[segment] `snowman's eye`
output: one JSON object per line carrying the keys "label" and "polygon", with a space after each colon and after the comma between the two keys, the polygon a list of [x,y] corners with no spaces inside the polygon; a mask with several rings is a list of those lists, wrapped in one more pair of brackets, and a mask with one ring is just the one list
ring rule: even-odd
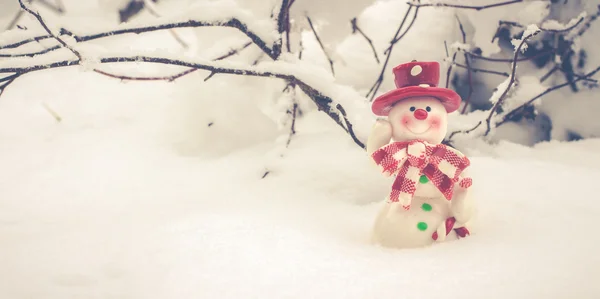
{"label": "snowman's eye", "polygon": [[427,112],[430,112],[431,111],[431,107],[427,106],[426,109]]}
{"label": "snowman's eye", "polygon": [[412,112],[416,110],[417,109],[413,106],[411,107],[410,108],[411,113]]}

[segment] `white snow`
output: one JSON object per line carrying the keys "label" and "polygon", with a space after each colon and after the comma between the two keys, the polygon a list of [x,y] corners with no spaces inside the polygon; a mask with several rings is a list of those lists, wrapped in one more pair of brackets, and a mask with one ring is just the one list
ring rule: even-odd
{"label": "white snow", "polygon": [[562,24],[556,20],[546,20],[541,26],[543,29],[548,30],[564,30],[568,28],[570,28],[580,22],[587,17],[587,13],[586,11],[582,11],[577,17],[571,19],[568,23],[564,24]]}
{"label": "white snow", "polygon": [[[0,298],[15,299],[37,298],[58,299],[93,298],[111,299],[198,298],[358,298],[455,298],[466,299],[597,298],[600,294],[599,234],[594,231],[600,209],[598,200],[600,171],[596,89],[570,94],[567,88],[546,95],[539,104],[540,111],[552,116],[553,141],[523,146],[505,140],[528,144],[536,134],[522,124],[511,124],[495,129],[492,143],[473,138],[485,131],[485,123],[469,134],[458,134],[454,141],[472,161],[473,189],[477,199],[477,222],[472,235],[466,239],[413,250],[384,249],[369,243],[370,229],[393,179],[382,175],[350,137],[297,89],[296,96],[281,93],[286,83],[279,79],[218,74],[205,82],[208,71],[197,71],[174,82],[134,82],[105,77],[88,70],[93,66],[109,72],[138,76],[173,75],[184,68],[154,64],[97,64],[101,57],[142,54],[220,66],[295,75],[344,106],[360,140],[365,141],[375,118],[364,95],[380,69],[362,36],[339,34],[342,43],[327,45],[336,50],[336,78],[332,75],[318,45],[304,42],[306,60],[299,62],[291,53],[278,62],[263,61],[251,67],[262,51],[253,45],[224,61],[210,61],[248,41],[246,37],[232,29],[213,28],[186,33],[197,38],[192,49],[184,50],[168,32],[125,36],[75,45],[87,60],[82,67],[61,68],[27,74],[8,86],[0,101]],[[396,47],[389,67],[414,59],[441,61],[446,56],[442,40],[461,41],[453,9],[421,9],[415,27]],[[382,54],[407,6],[404,1],[379,1],[360,14],[359,22]],[[518,105],[546,87],[565,79],[555,76],[541,84],[527,64],[519,64],[517,84],[502,108]],[[273,1],[240,1],[241,9],[224,8],[207,17],[222,18],[227,11],[247,17],[254,30],[268,35],[273,23],[261,23]],[[64,49],[39,57],[0,60],[0,67],[40,64],[74,58],[68,50]],[[467,34],[477,33],[469,45],[482,46],[486,56],[493,50],[485,23],[472,29],[468,23],[480,17],[463,10]],[[469,130],[490,113],[480,110],[464,115],[452,112],[448,131]],[[301,111],[289,149],[285,149],[290,121],[285,113],[295,99]],[[538,0],[484,11],[483,17],[501,18]],[[69,22],[91,12],[79,1],[65,1],[66,5],[78,4],[82,12],[68,16]],[[560,142],[570,130],[590,138],[576,142]],[[585,49],[595,41],[596,25],[581,41]],[[366,3],[359,1],[342,8],[342,17]],[[596,67],[598,55],[591,55],[581,74]],[[199,5],[224,7],[234,2],[198,1]],[[392,88],[392,74],[388,71],[380,93]],[[139,22],[160,22],[150,15],[121,26],[126,27]],[[157,7],[166,18],[176,18],[166,5]],[[335,23],[322,25],[325,31],[340,27],[340,15]],[[564,98],[579,111],[567,113]],[[248,8],[259,2],[263,15]],[[101,0],[116,7],[118,0]],[[314,14],[329,14],[312,7]],[[106,26],[101,21],[88,26]]]}
{"label": "white snow", "polygon": [[[595,198],[600,167],[594,151],[600,148],[596,142],[585,146],[558,144],[554,153],[545,149],[548,158],[538,159],[534,152],[501,159],[474,155],[473,164],[474,189],[478,197],[479,226],[471,238],[426,249],[396,251],[368,245],[368,233],[379,204],[390,183],[373,168],[362,150],[352,144],[338,128],[315,112],[302,122],[285,158],[280,160],[279,168],[261,181],[264,164],[263,154],[272,143],[236,144],[239,150],[211,159],[182,156],[172,149],[163,110],[178,102],[177,84],[122,83],[90,74],[67,69],[33,75],[14,84],[1,103],[0,196],[1,273],[0,292],[4,298],[73,298],[77,297],[128,298],[282,298],[395,298],[400,295],[423,298],[515,298],[564,297],[593,298],[600,290],[596,284],[587,284],[600,274],[600,261],[595,253],[598,236],[590,232],[600,208]],[[253,136],[266,136],[249,117],[242,124],[215,122],[213,142],[236,142],[243,127],[252,124],[256,131],[246,131]],[[216,80],[194,93],[218,98],[231,92]],[[42,94],[64,118],[58,125],[37,104]],[[210,117],[212,112],[194,108],[199,117]],[[581,158],[581,166],[572,166],[567,158]],[[25,88],[37,81],[37,89]],[[246,117],[256,114],[246,110]],[[584,156],[595,164],[585,163]],[[213,101],[199,106],[207,108]]]}

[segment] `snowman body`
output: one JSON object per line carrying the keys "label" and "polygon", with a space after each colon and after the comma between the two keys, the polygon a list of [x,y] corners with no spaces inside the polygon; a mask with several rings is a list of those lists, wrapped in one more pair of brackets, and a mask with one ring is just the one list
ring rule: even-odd
{"label": "snowman body", "polygon": [[[448,199],[432,182],[426,175],[420,173],[411,202],[409,209],[402,208],[398,202],[391,202],[389,195],[384,199],[384,203],[376,217],[372,233],[372,241],[385,247],[406,248],[423,247],[438,242],[457,239],[457,234],[454,229],[459,228],[468,230],[471,225],[471,216],[473,212],[473,205],[468,188],[462,188],[458,183],[453,187],[452,198]],[[392,142],[402,142],[416,140],[421,140],[431,146],[439,144],[447,133],[447,114],[442,104],[434,98],[428,97],[418,97],[399,102],[390,109],[387,121],[379,121],[375,126],[369,138],[367,149],[370,154]],[[409,146],[402,154],[416,151]],[[447,220],[453,218],[452,224],[448,226]],[[461,174],[468,175],[466,170]]]}
{"label": "snowman body", "polygon": [[[454,231],[446,235],[446,220],[452,217],[461,221],[455,223],[453,227],[464,227],[472,231],[472,222],[471,217],[474,207],[469,192],[465,190],[455,190],[458,195],[449,202],[429,180],[424,179],[419,182],[409,210],[398,208],[396,204],[389,201],[389,197],[386,197],[376,217],[372,232],[372,242],[386,247],[405,248],[425,247],[437,242],[459,239]],[[433,238],[434,233],[438,234],[437,239]]]}
{"label": "snowman body", "polygon": [[438,62],[421,62],[413,61],[396,66],[393,70],[396,88],[377,97],[372,104],[372,110],[375,115],[387,117],[376,122],[367,141],[367,152],[372,160],[384,175],[394,175],[395,179],[373,226],[372,240],[380,245],[399,248],[422,247],[434,243],[466,236],[470,234],[469,229],[473,212],[473,203],[469,190],[472,182],[467,173],[470,162],[467,157],[455,149],[441,144],[446,135],[448,115],[459,108],[462,99],[455,91],[437,86],[439,82],[440,66]]}

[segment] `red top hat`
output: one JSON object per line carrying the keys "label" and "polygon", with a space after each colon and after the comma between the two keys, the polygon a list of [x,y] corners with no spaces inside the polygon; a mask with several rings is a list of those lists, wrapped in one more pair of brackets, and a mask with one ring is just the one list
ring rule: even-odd
{"label": "red top hat", "polygon": [[395,77],[395,84],[397,89],[388,92],[376,98],[372,105],[372,110],[376,115],[383,116],[387,116],[390,110],[395,103],[404,99],[421,96],[428,96],[436,98],[443,104],[448,114],[455,111],[459,108],[461,101],[461,97],[454,91],[446,88],[436,87],[439,83],[439,78],[440,66],[438,62],[419,62],[414,61],[396,66],[393,70]]}

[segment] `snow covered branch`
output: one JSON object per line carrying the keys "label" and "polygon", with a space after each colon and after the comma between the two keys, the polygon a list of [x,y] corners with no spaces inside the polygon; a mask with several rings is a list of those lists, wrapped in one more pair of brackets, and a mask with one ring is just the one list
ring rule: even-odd
{"label": "snow covered branch", "polygon": [[[155,63],[173,65],[196,69],[209,71],[216,74],[228,74],[282,79],[299,86],[302,91],[309,96],[316,105],[319,110],[324,112],[350,135],[357,145],[364,148],[364,143],[359,140],[354,131],[352,125],[348,119],[345,110],[339,103],[335,103],[333,99],[308,84],[302,79],[296,75],[275,70],[259,70],[241,66],[232,67],[231,64],[219,64],[216,62],[205,62],[201,63],[169,58],[167,54],[166,57],[138,56],[115,56],[101,57],[97,60],[99,64],[137,62]],[[64,60],[46,64],[39,64],[28,66],[0,67],[0,73],[17,73],[8,79],[1,79],[9,82],[24,74],[36,71],[64,67],[80,65],[82,64],[81,60]],[[113,75],[112,77],[121,79],[121,77]]]}
{"label": "snow covered branch", "polygon": [[536,35],[541,31],[535,25],[527,28],[527,29],[517,48],[515,49],[514,54],[512,65],[512,70],[507,87],[494,104],[486,120],[486,130],[483,136],[487,136],[491,130],[491,120],[499,106],[503,103],[507,95],[514,83],[516,79],[517,60],[519,55],[526,44],[526,41]]}
{"label": "snow covered branch", "polygon": [[[277,36],[269,35],[265,26],[246,16],[243,21],[234,14],[230,17],[205,20],[195,19],[183,20],[177,19],[173,22],[162,23],[140,26],[133,24],[122,25],[120,29],[88,34],[77,34],[66,28],[53,31],[49,29],[40,15],[22,6],[25,10],[35,15],[48,34],[33,36],[0,46],[0,49],[16,48],[29,43],[49,39],[56,39],[61,44],[35,53],[8,54],[3,56],[15,59],[0,62],[0,73],[6,73],[10,75],[2,79],[2,90],[20,76],[36,71],[70,66],[85,65],[88,70],[91,62],[92,69],[97,73],[120,80],[165,81],[172,81],[198,70],[205,70],[211,72],[208,78],[215,74],[226,74],[263,77],[283,79],[293,87],[298,86],[316,105],[319,110],[324,112],[349,134],[358,146],[364,148],[364,144],[358,139],[348,118],[346,111],[342,105],[334,102],[332,98],[309,84],[299,76],[279,68],[269,69],[254,68],[243,65],[218,64],[214,62],[207,61],[197,62],[178,59],[171,53],[161,56],[134,55],[130,56],[119,53],[112,55],[108,54],[97,57],[89,57],[89,62],[85,62],[87,57],[82,57],[77,50],[76,44],[102,38],[125,34],[136,34],[178,28],[189,28],[215,26],[236,28],[250,38],[253,42],[245,44],[241,49],[235,49],[215,60],[220,60],[228,57],[249,46],[253,43],[272,59],[276,60],[280,57],[283,36],[289,29],[289,10],[294,1],[282,0],[276,20],[276,26]],[[130,62],[158,63],[185,67],[189,69],[173,75],[149,77],[138,77],[113,74],[96,68],[100,65],[112,63],[128,63]],[[55,55],[48,59],[42,59],[43,63],[36,59],[25,60],[17,57],[29,57],[57,50],[64,46],[77,55],[79,59],[73,60],[60,55]],[[255,33],[246,22],[252,22],[254,27],[262,27],[261,34]],[[75,48],[61,40],[65,35],[75,42]],[[164,22],[164,16],[156,20]],[[214,14],[205,13],[210,17]]]}
{"label": "snow covered branch", "polygon": [[[260,35],[256,32],[245,22],[238,17],[231,17],[223,19],[207,16],[207,20],[197,19],[180,20],[183,18],[156,18],[156,25],[135,26],[135,23],[121,25],[121,29],[112,30],[101,32],[86,34],[77,34],[66,28],[61,28],[58,35],[51,32],[48,34],[33,36],[0,46],[0,50],[4,49],[17,48],[27,44],[57,37],[68,36],[73,39],[78,43],[119,35],[128,34],[135,34],[180,28],[219,27],[227,27],[236,28],[247,36],[262,50],[270,57],[274,60],[278,58],[281,52],[281,38],[271,41],[271,36],[266,37],[268,30],[263,24],[255,21],[254,27],[260,27],[261,33]],[[3,54],[2,57],[17,57],[24,56],[31,57],[35,55],[44,54],[59,49],[61,46],[54,46],[43,50],[29,53]],[[173,22],[163,22],[166,20],[173,20],[177,20]]]}
{"label": "snow covered branch", "polygon": [[595,69],[589,72],[583,76],[579,76],[574,80],[565,82],[561,84],[550,87],[535,96],[521,105],[507,113],[502,119],[496,123],[496,126],[499,126],[514,118],[517,113],[522,110],[529,105],[530,105],[535,101],[548,94],[577,82],[582,81],[588,80],[597,73],[600,72],[600,66]]}

